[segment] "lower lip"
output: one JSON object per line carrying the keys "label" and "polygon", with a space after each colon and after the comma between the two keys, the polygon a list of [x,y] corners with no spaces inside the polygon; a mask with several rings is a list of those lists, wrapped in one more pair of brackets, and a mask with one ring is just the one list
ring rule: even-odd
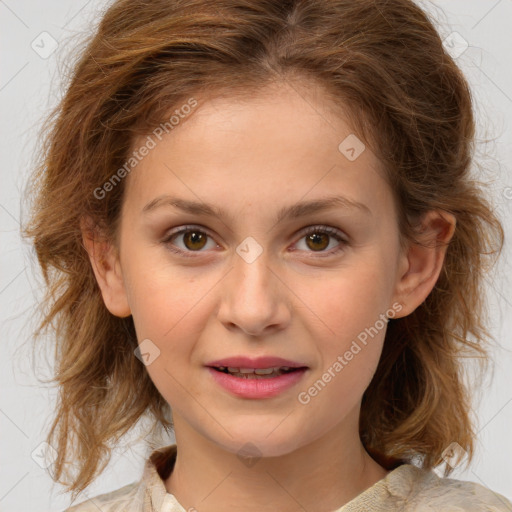
{"label": "lower lip", "polygon": [[239,397],[257,399],[273,397],[297,384],[302,378],[306,371],[306,367],[301,369],[275,377],[249,378],[238,377],[218,371],[208,366],[208,369],[216,382],[224,388]]}

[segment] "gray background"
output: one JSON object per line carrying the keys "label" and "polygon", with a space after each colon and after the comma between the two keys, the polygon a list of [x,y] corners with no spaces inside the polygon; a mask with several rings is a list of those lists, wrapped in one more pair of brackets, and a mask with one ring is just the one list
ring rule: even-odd
{"label": "gray background", "polygon": [[[20,240],[19,221],[25,218],[25,207],[20,200],[32,161],[35,141],[42,118],[61,96],[59,85],[65,69],[65,54],[83,34],[88,32],[106,1],[70,0],[66,1],[0,0],[1,75],[0,84],[2,161],[0,167],[0,322],[1,326],[0,361],[0,511],[19,512],[61,511],[70,503],[70,497],[61,494],[63,487],[53,483],[42,462],[40,445],[49,427],[56,390],[38,382],[34,375],[30,346],[30,337],[33,327],[33,307],[42,290],[42,281],[31,249]],[[511,234],[512,190],[511,166],[512,162],[512,69],[510,56],[512,49],[512,0],[443,0],[435,4],[420,4],[435,14],[442,37],[454,42],[453,31],[460,33],[459,43],[452,44],[450,51],[457,52],[457,61],[469,79],[478,108],[478,156],[484,167],[480,172],[481,178],[490,182],[496,207],[505,223],[507,235]],[[452,477],[478,482],[512,499],[511,441],[512,413],[512,343],[510,335],[512,309],[510,287],[510,245],[507,240],[502,261],[496,272],[487,276],[493,332],[499,345],[494,352],[496,362],[494,376],[475,396],[475,407],[478,418],[478,448],[475,460],[469,471],[456,470]],[[111,463],[103,474],[80,499],[114,489],[139,479],[146,450],[136,431],[115,451]],[[38,377],[44,379],[51,375],[51,350],[40,348],[36,368]]]}

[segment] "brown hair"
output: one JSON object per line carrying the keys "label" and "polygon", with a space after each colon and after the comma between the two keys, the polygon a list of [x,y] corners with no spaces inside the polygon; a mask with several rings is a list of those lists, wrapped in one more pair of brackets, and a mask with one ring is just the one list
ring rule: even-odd
{"label": "brown hair", "polygon": [[109,7],[75,64],[65,95],[48,120],[39,164],[30,182],[35,202],[24,235],[32,238],[47,287],[38,335],[50,327],[55,331],[56,355],[55,381],[59,386],[58,409],[47,439],[58,451],[53,478],[70,477],[65,465],[70,462],[79,469],[67,487],[78,494],[103,470],[110,457],[109,443],[122,437],[145,413],[153,415],[154,423],[170,429],[169,407],[134,354],[137,343],[132,318],[116,318],[106,309],[83,243],[79,220],[89,217],[115,241],[123,192],[123,179],[99,199],[94,193],[124,165],[135,138],[147,134],[169,116],[169,112],[194,97],[201,98],[213,94],[246,95],[271,83],[285,80],[310,83],[323,88],[335,106],[347,108],[354,131],[384,163],[395,196],[402,240],[414,240],[415,221],[431,208],[453,213],[457,222],[437,284],[423,304],[407,317],[390,320],[378,369],[363,397],[359,430],[365,448],[386,466],[418,458],[426,469],[440,463],[443,450],[454,440],[472,457],[475,434],[472,425],[470,395],[464,384],[461,356],[470,354],[486,362],[488,353],[482,342],[490,338],[484,319],[483,279],[488,256],[502,251],[503,231],[479,183],[470,176],[475,130],[470,90],[462,73],[443,47],[439,34],[426,14],[410,0],[221,0],[214,2],[199,0],[117,0]]}

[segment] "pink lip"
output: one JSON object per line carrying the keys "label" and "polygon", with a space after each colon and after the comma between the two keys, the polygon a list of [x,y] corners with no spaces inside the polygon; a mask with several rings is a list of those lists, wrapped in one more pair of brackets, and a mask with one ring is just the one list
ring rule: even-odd
{"label": "pink lip", "polygon": [[250,368],[257,369],[286,366],[296,368],[302,368],[307,366],[300,363],[288,360],[278,357],[266,356],[264,357],[252,358],[244,356],[236,356],[210,362],[204,365],[210,367],[221,367],[219,366],[238,368]]}
{"label": "pink lip", "polygon": [[[255,399],[269,398],[275,396],[298,383],[305,373],[308,368],[303,367],[292,372],[275,377],[268,378],[250,378],[238,377],[224,373],[209,367],[208,370],[216,382],[235,395],[241,397]],[[236,366],[234,367],[259,368],[251,365],[244,366]],[[272,364],[267,366],[280,366]],[[291,366],[289,364],[281,366]],[[227,366],[223,364],[220,366]]]}

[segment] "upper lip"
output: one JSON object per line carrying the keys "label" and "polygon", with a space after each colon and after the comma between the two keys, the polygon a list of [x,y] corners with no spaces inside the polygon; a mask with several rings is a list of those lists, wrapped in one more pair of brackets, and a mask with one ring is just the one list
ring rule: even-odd
{"label": "upper lip", "polygon": [[269,356],[254,358],[243,356],[234,356],[210,362],[206,364],[206,366],[213,367],[224,367],[256,369],[276,368],[281,367],[302,368],[307,366],[300,363],[278,357]]}

